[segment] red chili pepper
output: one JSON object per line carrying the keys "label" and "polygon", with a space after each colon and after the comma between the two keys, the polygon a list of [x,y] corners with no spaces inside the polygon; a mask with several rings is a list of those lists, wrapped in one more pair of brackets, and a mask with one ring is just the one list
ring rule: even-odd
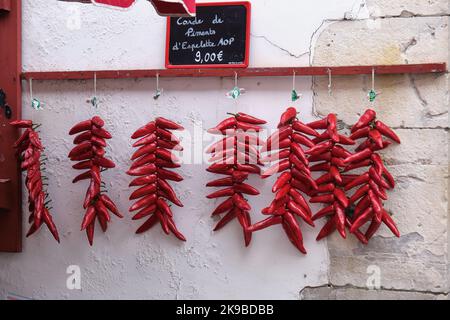
{"label": "red chili pepper", "polygon": [[282,223],[282,217],[278,216],[272,216],[274,217],[270,217],[251,226],[250,226],[248,230],[252,232],[254,232],[262,230],[272,226],[277,225]]}
{"label": "red chili pepper", "polygon": [[321,195],[313,197],[310,199],[310,203],[334,203],[335,199],[334,195],[332,194],[324,194],[326,195]]}
{"label": "red chili pepper", "polygon": [[113,168],[115,167],[115,163],[112,161],[106,158],[102,157],[94,157],[93,162],[94,165],[105,168]]}
{"label": "red chili pepper", "polygon": [[347,208],[349,205],[349,201],[347,197],[343,191],[341,189],[335,188],[333,193],[335,197],[343,208]]}
{"label": "red chili pepper", "polygon": [[251,131],[258,132],[262,130],[262,129],[259,125],[255,125],[244,122],[237,121],[236,125],[237,129],[239,129],[245,131]]}
{"label": "red chili pepper", "polygon": [[156,215],[152,215],[141,227],[140,226],[136,232],[136,234],[140,234],[145,232],[149,230],[158,222],[157,217]]}
{"label": "red chili pepper", "polygon": [[102,128],[98,128],[94,126],[91,130],[91,133],[96,136],[103,139],[111,139],[112,137],[112,136],[109,132]]}
{"label": "red chili pepper", "polygon": [[235,184],[234,187],[235,192],[241,193],[249,195],[259,195],[260,193],[257,189],[245,183],[240,183],[242,184]]}
{"label": "red chili pepper", "polygon": [[321,163],[314,165],[310,167],[310,171],[314,172],[323,171],[329,171],[331,167],[330,163],[328,162],[324,162],[322,163]]}
{"label": "red chili pepper", "polygon": [[288,138],[285,139],[279,142],[278,146],[277,143],[273,144],[270,145],[270,148],[267,144],[262,147],[261,152],[274,151],[283,149],[288,148],[290,147],[292,143],[290,139]]}
{"label": "red chili pepper", "polygon": [[309,164],[309,162],[307,159],[305,155],[305,153],[301,147],[297,144],[293,143],[291,146],[291,151],[293,151],[294,155],[306,166],[310,165]]}
{"label": "red chili pepper", "polygon": [[221,229],[236,217],[235,210],[233,209],[225,215],[219,222],[216,226],[215,225],[214,231],[217,231]]}
{"label": "red chili pepper", "polygon": [[374,213],[372,208],[370,207],[364,210],[364,211],[353,223],[350,229],[350,233],[354,233],[360,228],[364,225],[373,217]]}
{"label": "red chili pepper", "polygon": [[69,134],[69,135],[73,135],[81,132],[90,130],[92,126],[92,120],[85,120],[87,121],[83,121],[75,125],[75,126],[70,129]]}
{"label": "red chili pepper", "polygon": [[163,139],[159,139],[158,144],[159,148],[161,148],[171,150],[182,151],[184,150],[182,146],[177,142],[167,141]]}
{"label": "red chili pepper", "polygon": [[156,194],[152,194],[152,195],[147,196],[138,200],[135,204],[130,207],[129,211],[132,212],[143,208],[153,204],[156,203],[157,199],[157,195]]}
{"label": "red chili pepper", "polygon": [[362,175],[355,179],[351,182],[345,186],[345,190],[348,191],[362,184],[365,184],[369,182],[370,178],[368,173],[366,173]]}
{"label": "red chili pepper", "polygon": [[260,160],[263,163],[269,163],[288,158],[291,154],[291,152],[289,149],[285,149],[268,155]]}
{"label": "red chili pepper", "polygon": [[372,220],[372,222],[369,227],[365,234],[365,237],[368,239],[366,240],[370,240],[372,237],[378,230],[381,225],[381,221]]}
{"label": "red chili pepper", "polygon": [[343,172],[348,172],[357,169],[370,166],[371,164],[371,160],[369,159],[367,159],[360,162],[351,164],[351,165],[346,166]]}
{"label": "red chili pepper", "polygon": [[18,128],[32,128],[33,124],[34,123],[30,120],[16,120],[11,122],[10,121],[10,125],[14,126]]}
{"label": "red chili pepper", "polygon": [[91,147],[92,149],[92,145],[90,142],[86,141],[74,147],[70,152],[68,156],[70,158],[74,156],[80,155],[86,152],[90,151]]}
{"label": "red chili pepper", "polygon": [[156,123],[154,122],[150,122],[137,130],[132,136],[131,138],[133,139],[137,139],[153,133],[156,131]]}
{"label": "red chili pepper", "polygon": [[232,197],[233,204],[238,208],[241,210],[251,210],[251,206],[248,203],[242,196],[238,194],[234,194]]}
{"label": "red chili pepper", "polygon": [[95,125],[95,126],[100,128],[104,126],[105,124],[104,120],[97,116],[94,116],[91,120],[93,125]]}
{"label": "red chili pepper", "polygon": [[344,160],[344,163],[349,164],[353,163],[357,163],[367,159],[368,158],[370,158],[373,153],[373,151],[372,150],[367,148],[360,152],[356,153],[351,156],[350,156]]}
{"label": "red chili pepper", "polygon": [[149,175],[154,173],[157,171],[157,167],[153,164],[149,164],[143,166],[131,169],[127,171],[127,174],[133,176],[140,176]]}
{"label": "red chili pepper", "polygon": [[303,135],[297,133],[293,133],[292,136],[292,141],[296,142],[300,144],[309,148],[311,148],[315,146],[315,144],[312,140],[308,138]]}
{"label": "red chili pepper", "polygon": [[335,166],[331,166],[331,167],[329,171],[330,174],[333,178],[338,184],[342,184],[342,181],[343,183],[342,177],[339,171]]}
{"label": "red chili pepper", "polygon": [[136,142],[131,146],[136,147],[137,147],[145,145],[154,143],[157,139],[157,138],[156,134],[151,134],[142,138]]}
{"label": "red chili pepper", "polygon": [[346,234],[345,225],[346,217],[344,209],[339,203],[335,203],[334,205],[334,209],[336,213],[335,218],[335,222],[336,228],[340,234],[345,240],[346,238]]}
{"label": "red chili pepper", "polygon": [[151,205],[142,209],[136,214],[132,217],[132,220],[139,220],[150,215],[154,214],[156,210],[156,205],[154,204]]}
{"label": "red chili pepper", "polygon": [[330,113],[327,117],[327,121],[328,125],[327,128],[327,132],[330,138],[335,142],[339,142],[339,136],[337,130],[337,118],[335,114]]}
{"label": "red chili pepper", "polygon": [[400,233],[395,223],[388,213],[384,210],[383,209],[383,213],[382,220],[384,223],[391,231],[396,237],[400,237]]}
{"label": "red chili pepper", "polygon": [[151,184],[144,186],[136,190],[130,195],[129,200],[135,200],[143,197],[147,195],[154,194],[157,190],[157,188],[155,184]]}
{"label": "red chili pepper", "polygon": [[387,189],[391,189],[390,185],[383,180],[381,176],[379,176],[375,169],[372,166],[369,170],[369,174],[371,179],[378,185],[382,188]]}
{"label": "red chili pepper", "polygon": [[307,125],[299,121],[294,121],[292,127],[295,131],[298,131],[304,134],[312,136],[317,137],[320,135],[318,132]]}
{"label": "red chili pepper", "polygon": [[155,152],[157,148],[157,144],[155,143],[147,145],[141,147],[132,155],[131,160],[135,160],[144,155]]}
{"label": "red chili pepper", "polygon": [[401,142],[400,138],[395,134],[395,132],[382,122],[380,121],[376,121],[375,123],[375,127],[380,133],[386,137],[391,139],[396,142],[400,144]]}
{"label": "red chili pepper", "polygon": [[227,188],[219,190],[207,196],[208,199],[212,199],[222,197],[226,197],[233,196],[235,192],[234,189],[235,188],[229,187],[231,188]]}
{"label": "red chili pepper", "polygon": [[123,219],[123,215],[121,214],[116,206],[112,200],[105,194],[101,194],[100,197],[100,199],[108,210],[118,217]]}
{"label": "red chili pepper", "polygon": [[157,128],[158,127],[160,127],[164,129],[177,130],[184,130],[184,127],[172,121],[162,117],[159,117],[155,119]]}
{"label": "red chili pepper", "polygon": [[72,183],[75,183],[79,181],[86,180],[91,178],[91,171],[86,171],[88,172],[85,172],[79,175],[73,179]]}
{"label": "red chili pepper", "polygon": [[235,128],[237,121],[235,117],[231,117],[224,120],[215,127],[211,129],[208,130],[208,132],[213,134],[224,131],[224,130],[231,129]]}
{"label": "red chili pepper", "polygon": [[129,185],[129,187],[136,186],[141,186],[143,185],[155,183],[157,180],[157,176],[155,175],[146,175],[148,176],[139,177],[133,180]]}
{"label": "red chili pepper", "polygon": [[310,163],[313,162],[327,161],[331,161],[332,156],[331,152],[327,152],[317,155],[311,155],[308,159]]}
{"label": "red chili pepper", "polygon": [[73,144],[79,144],[85,141],[89,141],[91,139],[92,135],[93,134],[89,131],[86,131],[76,136],[73,141]]}
{"label": "red chili pepper", "polygon": [[279,128],[291,123],[296,117],[297,115],[297,111],[295,108],[291,107],[290,107],[282,114],[278,127]]}
{"label": "red chili pepper", "polygon": [[86,213],[82,222],[81,229],[81,231],[85,230],[93,221],[95,218],[96,214],[96,210],[94,206],[89,206],[86,211]]}
{"label": "red chili pepper", "polygon": [[180,143],[180,140],[173,134],[169,131],[158,127],[156,130],[156,134],[160,139],[164,139],[164,140],[173,142]]}
{"label": "red chili pepper", "polygon": [[232,114],[230,115],[234,115],[238,121],[242,122],[246,122],[246,123],[259,125],[266,124],[267,122],[267,121],[260,119],[257,118],[242,112],[238,112],[236,115]]}
{"label": "red chili pepper", "polygon": [[350,203],[354,203],[359,199],[363,197],[367,194],[370,189],[369,185],[364,185],[355,192],[351,197],[349,201]]}
{"label": "red chili pepper", "polygon": [[370,130],[369,136],[372,141],[374,142],[377,147],[382,148],[383,148],[383,139],[380,132],[378,130],[374,129],[372,130]]}
{"label": "red chili pepper", "polygon": [[370,134],[371,128],[368,126],[367,126],[360,129],[359,129],[350,135],[350,139],[355,140],[363,138],[369,137],[369,132]]}
{"label": "red chili pepper", "polygon": [[369,180],[369,185],[371,189],[375,194],[377,196],[381,199],[384,200],[388,200],[388,198],[386,192],[376,184],[373,180]]}
{"label": "red chili pepper", "polygon": [[330,219],[324,226],[319,233],[316,239],[316,241],[319,241],[327,237],[331,234],[336,230],[336,226],[335,219]]}
{"label": "red chili pepper", "polygon": [[306,154],[315,155],[322,154],[327,151],[328,151],[332,148],[333,144],[331,141],[327,141],[317,145],[306,151],[305,152]]}
{"label": "red chili pepper", "polygon": [[335,213],[334,206],[335,205],[330,205],[322,209],[318,212],[312,217],[312,220],[315,221],[324,217],[327,216],[331,215]]}
{"label": "red chili pepper", "polygon": [[308,253],[307,252],[305,248],[304,248],[302,235],[301,230],[297,222],[292,214],[288,213],[287,213],[283,216],[283,220],[282,225],[288,237],[297,249],[304,254]]}
{"label": "red chili pepper", "polygon": [[302,218],[305,222],[313,227],[315,227],[315,225],[313,221],[307,212],[301,206],[296,203],[292,201],[289,201],[287,206],[291,213],[295,214]]}
{"label": "red chili pepper", "polygon": [[359,129],[360,129],[366,126],[373,121],[376,117],[376,113],[374,110],[370,109],[369,109],[365,111],[365,112],[354,126],[352,127],[351,132],[353,133]]}
{"label": "red chili pepper", "polygon": [[153,153],[149,153],[151,154],[144,155],[137,159],[133,162],[130,169],[132,169],[146,165],[155,163],[156,159],[156,155]]}
{"label": "red chili pepper", "polygon": [[328,121],[325,117],[325,119],[320,120],[309,123],[306,125],[309,127],[316,130],[321,129],[326,129],[328,125]]}
{"label": "red chili pepper", "polygon": [[170,200],[176,205],[180,207],[184,207],[183,206],[181,202],[178,198],[175,192],[172,188],[169,183],[162,179],[157,180],[158,186],[164,193],[166,193]]}

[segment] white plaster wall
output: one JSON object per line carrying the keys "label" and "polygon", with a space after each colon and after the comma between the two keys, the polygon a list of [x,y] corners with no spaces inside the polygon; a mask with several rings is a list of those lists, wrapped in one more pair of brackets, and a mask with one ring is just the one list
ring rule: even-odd
{"label": "white plaster wall", "polygon": [[[268,78],[242,79],[239,84],[249,92],[236,102],[226,99],[225,94],[233,85],[233,79],[162,79],[164,94],[156,103],[152,98],[156,80],[98,80],[98,91],[101,102],[99,110],[93,110],[86,102],[93,92],[93,81],[33,82],[35,96],[45,103],[45,110],[37,112],[29,107],[28,85],[24,82],[24,117],[43,124],[42,136],[49,158],[50,192],[54,202],[53,214],[62,236],[62,245],[57,245],[46,230],[25,241],[24,252],[20,254],[0,254],[0,299],[11,293],[39,299],[90,299],[225,298],[298,299],[304,287],[322,286],[330,281],[333,272],[348,275],[348,284],[352,284],[353,277],[366,277],[365,270],[355,271],[353,267],[331,268],[326,242],[316,243],[315,238],[323,221],[314,229],[303,227],[308,255],[303,256],[290,244],[280,227],[256,233],[250,247],[244,249],[241,229],[235,221],[217,234],[211,231],[216,222],[209,215],[218,203],[204,198],[209,191],[203,186],[215,176],[205,171],[206,165],[184,165],[180,172],[187,179],[175,187],[186,208],[175,209],[176,222],[188,239],[187,243],[181,243],[156,228],[141,236],[133,235],[140,222],[133,222],[126,210],[130,206],[127,170],[132,149],[129,137],[134,130],[158,115],[178,120],[193,134],[195,122],[207,129],[219,122],[231,111],[241,111],[257,115],[269,121],[268,128],[274,128],[282,111],[290,104],[291,78]],[[79,4],[60,3],[55,0],[24,0],[24,71],[53,70],[162,68],[164,64],[165,19],[158,17],[146,1],[141,0],[129,11],[121,12]],[[366,18],[408,14],[438,14],[444,0],[422,3],[409,1],[394,10],[384,1],[345,0],[341,1],[324,0],[308,1],[286,0],[277,1],[253,0],[251,66],[299,66],[311,63],[316,46],[318,64],[340,64],[350,55],[341,50],[342,59],[327,52],[328,45],[346,44],[345,39],[355,30],[335,32],[329,27],[350,24],[358,30],[369,29],[383,37],[392,34],[379,26],[380,20]],[[112,196],[127,217],[121,221],[114,219],[106,235],[97,233],[93,249],[89,247],[84,233],[78,231],[84,213],[81,205],[87,185],[80,183],[72,186],[71,181],[76,174],[66,156],[72,145],[72,139],[66,134],[73,124],[95,114],[102,115],[113,135],[108,153],[119,167],[104,174]],[[304,121],[313,120],[313,98],[320,112],[326,106],[345,116],[345,111],[365,98],[365,90],[344,87],[352,84],[351,80],[335,79],[334,86],[339,103],[324,104],[326,80],[307,77],[297,79],[297,86],[304,98],[296,104]],[[273,180],[261,181],[253,177],[252,181],[262,192],[262,196],[251,198],[253,220],[261,220],[260,209],[267,205],[273,197],[270,191]],[[70,265],[79,265],[82,273],[82,291],[71,291],[66,288],[66,268]],[[354,64],[361,63],[376,55],[366,49]],[[72,28],[71,20],[80,13],[80,28]],[[341,85],[350,92],[341,97]],[[340,23],[344,19],[365,19]],[[325,35],[321,41],[315,42],[320,35]],[[332,261],[337,252],[331,251]],[[310,87],[316,87],[315,96]]]}
{"label": "white plaster wall", "polygon": [[[241,228],[234,222],[217,234],[211,231],[217,221],[209,217],[217,203],[204,198],[209,191],[203,185],[215,176],[205,172],[206,165],[185,165],[181,171],[186,180],[175,187],[186,207],[175,210],[176,222],[188,240],[184,245],[156,228],[142,236],[133,235],[140,222],[132,222],[128,213],[129,177],[125,176],[132,150],[129,137],[134,130],[156,116],[164,116],[182,122],[191,133],[195,122],[202,123],[205,129],[211,127],[225,117],[226,112],[241,111],[257,115],[268,120],[270,129],[276,126],[280,114],[290,103],[291,78],[241,80],[239,85],[249,92],[236,102],[226,99],[225,94],[233,85],[232,79],[162,79],[164,94],[156,103],[152,98],[155,80],[136,80],[98,81],[98,92],[101,102],[99,110],[94,110],[84,101],[92,95],[93,85],[91,81],[33,82],[34,94],[45,103],[45,110],[37,112],[29,107],[28,90],[24,95],[24,117],[43,124],[42,136],[49,158],[50,192],[54,202],[53,215],[62,236],[62,245],[57,245],[46,230],[26,240],[22,254],[0,254],[0,295],[11,293],[39,299],[62,298],[72,299],[121,298],[127,299],[182,298],[239,298],[296,299],[302,287],[321,284],[327,281],[328,258],[325,242],[316,243],[315,237],[319,229],[303,228],[308,255],[302,257],[288,241],[280,227],[256,234],[250,248],[244,249]],[[60,3],[54,0],[24,0],[24,50],[24,70],[57,70],[161,68],[164,62],[165,19],[158,17],[147,2],[141,0],[127,13],[78,4]],[[346,11],[352,10],[353,0],[340,1],[322,0],[311,3],[296,1],[253,1],[251,66],[305,65],[310,56],[300,54],[309,51],[311,36],[324,19],[342,18]],[[106,235],[97,233],[93,249],[88,246],[84,233],[78,231],[83,214],[81,204],[87,186],[82,183],[73,186],[70,181],[76,173],[66,156],[73,143],[67,134],[70,126],[95,114],[103,116],[113,136],[108,153],[118,166],[104,175],[113,198],[127,217],[121,221],[115,219]],[[298,79],[298,87],[304,96],[298,106],[305,121],[312,120],[312,105],[311,78]],[[263,191],[260,197],[252,199],[254,221],[263,219],[259,211],[273,199],[270,191],[273,181],[252,180]],[[79,264],[82,272],[82,291],[71,291],[66,288],[66,267]],[[80,13],[81,29],[70,28],[70,18]]]}

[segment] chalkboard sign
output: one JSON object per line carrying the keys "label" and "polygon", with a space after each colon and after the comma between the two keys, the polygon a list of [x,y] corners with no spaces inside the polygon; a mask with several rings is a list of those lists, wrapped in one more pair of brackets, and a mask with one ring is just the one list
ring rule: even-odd
{"label": "chalkboard sign", "polygon": [[203,3],[197,4],[197,13],[195,18],[178,18],[174,17],[168,18],[167,29],[166,62],[166,68],[247,68],[249,52],[251,7],[250,2],[216,2],[214,3]]}

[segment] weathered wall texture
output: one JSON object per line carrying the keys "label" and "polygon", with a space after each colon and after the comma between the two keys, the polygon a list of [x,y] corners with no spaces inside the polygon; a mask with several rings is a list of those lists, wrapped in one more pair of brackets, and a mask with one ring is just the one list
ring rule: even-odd
{"label": "weathered wall texture", "polygon": [[[399,183],[396,191],[392,192],[386,206],[394,215],[403,236],[399,239],[393,237],[387,229],[372,240],[368,247],[363,247],[355,241],[344,241],[336,236],[328,241],[330,256],[330,283],[332,287],[304,290],[302,298],[349,298],[426,299],[445,298],[449,291],[448,239],[448,118],[449,106],[448,75],[417,75],[413,76],[376,76],[376,90],[381,93],[374,104],[379,116],[385,122],[396,129],[403,143],[385,151],[386,162]],[[373,20],[333,22],[318,38],[312,63],[319,65],[345,65],[357,61],[366,64],[417,63],[428,61],[448,61],[449,55],[448,39],[449,1],[374,1],[367,1],[368,11],[372,13]],[[353,124],[366,104],[366,94],[371,87],[371,77],[333,78],[333,95],[329,96],[327,79],[314,79],[314,105],[319,115],[334,111],[347,124]],[[375,266],[380,273],[382,291],[368,291],[366,285],[371,266]]]}
{"label": "weathered wall texture", "polygon": [[[291,78],[244,79],[239,84],[249,92],[235,103],[225,98],[225,92],[233,86],[233,79],[164,79],[161,84],[165,93],[156,103],[152,98],[155,86],[154,80],[98,81],[99,110],[92,110],[85,101],[93,93],[92,81],[33,82],[35,95],[47,105],[43,112],[35,112],[29,106],[28,90],[24,94],[24,117],[43,123],[42,140],[48,146],[50,189],[54,203],[55,220],[62,232],[62,244],[57,246],[46,231],[26,240],[23,254],[0,254],[0,299],[11,293],[38,299],[120,299],[200,299],[204,298],[321,299],[383,298],[392,299],[445,299],[449,290],[448,263],[448,76],[376,76],[376,89],[382,92],[375,105],[381,119],[396,129],[403,141],[402,145],[390,148],[385,154],[389,167],[397,178],[398,188],[392,193],[386,207],[393,212],[403,237],[396,240],[385,229],[365,248],[351,238],[345,241],[336,236],[319,243],[314,240],[322,222],[315,229],[304,227],[304,236],[309,254],[304,257],[298,254],[278,228],[256,234],[250,248],[244,249],[240,227],[234,224],[217,234],[210,232],[215,222],[209,216],[216,203],[205,200],[205,183],[213,176],[205,172],[205,165],[184,165],[181,172],[187,179],[176,188],[187,207],[175,211],[177,223],[188,239],[187,244],[181,244],[156,229],[143,236],[134,236],[137,225],[128,218],[121,221],[114,220],[106,236],[98,234],[93,248],[89,248],[84,234],[79,232],[82,198],[87,186],[70,184],[74,173],[66,156],[72,145],[67,133],[71,125],[96,113],[104,117],[114,137],[108,151],[119,167],[104,174],[111,193],[124,213],[129,206],[128,178],[122,173],[129,167],[130,143],[128,138],[133,131],[156,115],[166,116],[183,123],[191,134],[197,122],[208,128],[220,121],[228,111],[241,111],[256,114],[269,121],[269,128],[274,128],[280,114],[290,102]],[[253,0],[251,65],[256,66],[378,64],[448,61],[448,25],[449,1],[326,0],[306,1],[291,0],[275,1]],[[162,68],[164,61],[164,43],[165,21],[154,14],[146,1],[141,1],[129,12],[120,12],[47,0],[24,0],[24,69],[29,71],[128,68]],[[312,121],[314,113],[336,112],[346,124],[351,125],[368,105],[366,96],[371,84],[370,77],[333,77],[333,94],[328,96],[328,79],[304,77],[296,81],[303,98],[298,104],[303,121]],[[270,188],[273,182],[253,180],[263,194],[252,201],[254,220],[261,219],[259,212],[271,198]],[[68,290],[66,268],[70,265],[79,265],[82,272],[82,290]],[[379,269],[382,290],[368,291],[366,283],[374,267]],[[81,23],[77,25],[77,13]]]}

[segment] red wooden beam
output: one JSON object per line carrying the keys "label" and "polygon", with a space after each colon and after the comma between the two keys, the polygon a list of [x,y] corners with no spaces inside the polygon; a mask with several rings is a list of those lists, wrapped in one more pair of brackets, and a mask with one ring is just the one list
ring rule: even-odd
{"label": "red wooden beam", "polygon": [[349,66],[329,67],[325,66],[317,67],[297,67],[263,68],[231,69],[177,69],[131,70],[65,71],[35,72],[26,72],[22,73],[22,79],[45,80],[82,80],[93,79],[95,74],[98,79],[150,78],[158,76],[162,77],[234,77],[236,73],[240,77],[261,77],[284,76],[291,76],[295,72],[297,76],[325,76],[331,71],[332,76],[343,75],[358,75],[371,74],[373,69],[378,74],[408,74],[431,73],[442,73],[447,72],[446,63],[432,63],[430,64],[385,65],[371,66]]}
{"label": "red wooden beam", "polygon": [[[21,118],[21,103],[22,99],[21,92],[20,74],[22,69],[21,60],[22,53],[21,48],[21,27],[22,23],[21,0],[13,0],[10,9],[9,13],[0,16],[0,87],[6,94],[6,100],[12,111],[12,119],[6,119],[3,109],[0,109],[0,157],[3,159],[0,162],[0,252],[20,252],[22,249],[22,216],[21,193],[21,171],[12,145],[17,140],[19,132],[18,130],[9,125],[9,121]],[[5,5],[6,1],[0,0],[0,4]]]}

